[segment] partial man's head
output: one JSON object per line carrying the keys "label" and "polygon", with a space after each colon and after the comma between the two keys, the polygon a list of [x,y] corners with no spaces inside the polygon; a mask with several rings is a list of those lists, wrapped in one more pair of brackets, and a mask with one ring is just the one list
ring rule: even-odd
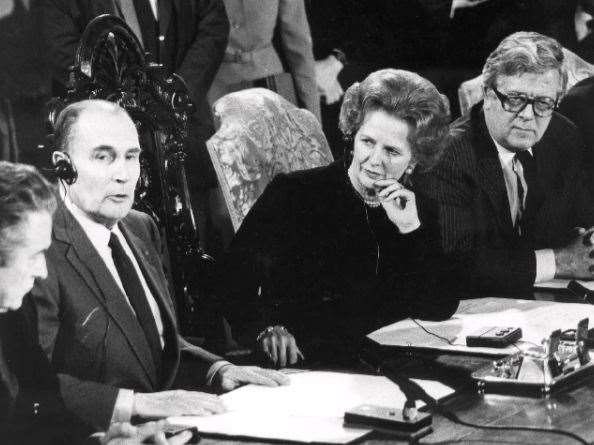
{"label": "partial man's head", "polygon": [[497,143],[511,151],[521,151],[530,148],[540,140],[548,127],[553,113],[565,89],[567,82],[567,74],[563,66],[564,58],[561,45],[555,40],[534,32],[517,32],[504,39],[488,58],[483,69],[484,109],[486,123],[490,134]]}
{"label": "partial man's head", "polygon": [[57,206],[53,187],[31,166],[0,161],[0,312],[19,309],[26,293],[30,291],[36,278],[45,278],[47,274],[45,259],[45,251],[49,248],[51,241],[52,216]]}
{"label": "partial man's head", "polygon": [[71,184],[62,183],[66,193],[72,202],[92,219],[110,228],[127,215],[133,204],[135,188],[140,174],[140,145],[137,130],[134,123],[125,110],[116,104],[101,100],[85,100],[67,106],[59,115],[56,122],[55,139],[58,150],[53,155],[54,164],[61,159],[69,158],[77,173],[76,180]]}

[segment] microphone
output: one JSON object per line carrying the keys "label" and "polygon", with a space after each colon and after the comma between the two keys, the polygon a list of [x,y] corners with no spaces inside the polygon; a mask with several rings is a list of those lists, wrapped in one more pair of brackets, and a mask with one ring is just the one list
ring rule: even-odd
{"label": "microphone", "polygon": [[368,427],[402,438],[410,440],[416,440],[432,432],[432,414],[427,412],[419,412],[416,407],[416,400],[422,400],[431,408],[437,407],[437,402],[418,384],[407,377],[388,368],[380,367],[378,371],[398,386],[407,399],[402,409],[366,404],[358,406],[346,412],[344,416],[345,425]]}

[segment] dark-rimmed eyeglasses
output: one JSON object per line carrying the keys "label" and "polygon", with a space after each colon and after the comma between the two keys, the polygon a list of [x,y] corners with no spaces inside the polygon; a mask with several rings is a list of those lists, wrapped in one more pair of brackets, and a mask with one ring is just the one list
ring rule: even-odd
{"label": "dark-rimmed eyeglasses", "polygon": [[530,98],[522,94],[505,94],[498,91],[496,87],[492,86],[491,88],[501,103],[503,109],[508,112],[519,113],[524,110],[527,105],[532,105],[533,111],[536,116],[543,117],[547,117],[552,114],[557,105],[557,100],[554,100],[548,97],[540,97]]}

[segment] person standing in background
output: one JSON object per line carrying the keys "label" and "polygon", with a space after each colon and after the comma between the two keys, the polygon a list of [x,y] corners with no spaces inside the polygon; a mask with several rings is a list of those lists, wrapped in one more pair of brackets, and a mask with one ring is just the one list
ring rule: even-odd
{"label": "person standing in background", "polygon": [[[91,20],[102,14],[110,14],[122,18],[138,38],[146,52],[150,53],[149,60],[163,65],[166,75],[178,74],[184,79],[197,110],[190,118],[189,125],[188,156],[186,162],[187,177],[194,207],[200,215],[208,215],[208,198],[217,185],[216,175],[206,149],[205,142],[214,132],[212,117],[206,96],[216,72],[221,62],[228,38],[229,26],[223,0],[44,0],[42,7],[42,33],[47,46],[48,60],[52,69],[53,95],[64,95],[70,65],[73,65],[77,46],[84,30]],[[205,243],[206,219],[199,219],[200,240]]]}
{"label": "person standing in background", "polygon": [[[208,100],[211,105],[219,98],[232,92],[254,87],[265,87],[271,89],[296,105],[310,110],[320,122],[320,102],[316,83],[310,31],[305,11],[304,0],[224,0],[230,24],[229,41],[221,64],[208,93]],[[209,196],[208,211],[211,216],[207,230],[210,253],[217,257],[229,243],[234,233],[221,189],[217,187]]]}
{"label": "person standing in background", "polygon": [[[311,37],[303,0],[224,0],[231,27],[228,44],[221,64],[208,94],[208,99],[211,104],[225,94],[247,88],[260,85],[259,81],[269,76],[276,76],[286,71],[291,74],[297,101],[296,105],[308,109],[320,120],[319,98],[316,85]],[[283,95],[283,91],[278,90],[279,94]]]}

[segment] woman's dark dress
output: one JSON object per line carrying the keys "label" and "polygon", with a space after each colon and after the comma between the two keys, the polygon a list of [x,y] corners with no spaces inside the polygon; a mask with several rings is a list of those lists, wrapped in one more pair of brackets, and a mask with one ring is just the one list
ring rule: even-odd
{"label": "woman's dark dress", "polygon": [[367,333],[384,325],[411,316],[426,319],[448,318],[457,308],[457,300],[447,283],[453,278],[448,263],[440,253],[439,230],[429,202],[417,193],[417,205],[422,226],[412,233],[402,234],[388,218],[382,207],[374,208],[365,205],[350,183],[344,164],[339,160],[329,166],[276,176],[251,210],[234,238],[222,267],[220,292],[227,317],[237,339],[253,342],[258,332],[268,325],[281,324],[291,330],[307,359],[329,363],[353,359],[361,341]]}

